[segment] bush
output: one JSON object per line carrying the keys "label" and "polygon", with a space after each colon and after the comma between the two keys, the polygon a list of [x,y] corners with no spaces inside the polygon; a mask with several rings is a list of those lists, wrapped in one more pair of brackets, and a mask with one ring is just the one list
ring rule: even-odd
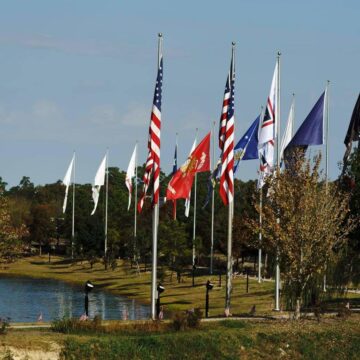
{"label": "bush", "polygon": [[57,319],[53,321],[51,325],[51,329],[56,332],[64,333],[69,334],[69,333],[84,332],[94,332],[99,331],[97,332],[103,331],[102,322],[101,318],[99,316],[95,316],[93,320],[82,321],[78,319],[70,318]]}
{"label": "bush", "polygon": [[188,311],[187,323],[190,328],[199,328],[202,316],[203,315],[201,310],[198,308],[197,308],[193,311]]}
{"label": "bush", "polygon": [[182,331],[186,329],[187,327],[187,313],[183,312],[179,312],[175,313],[173,321],[173,326],[176,331]]}
{"label": "bush", "polygon": [[184,312],[177,312],[174,317],[173,320],[173,328],[177,331],[182,331],[188,328],[199,328],[202,316],[202,311],[198,308],[196,308],[196,309]]}
{"label": "bush", "polygon": [[8,318],[0,318],[0,335],[5,334],[6,334],[7,330],[9,326],[9,322],[10,318],[6,317]]}

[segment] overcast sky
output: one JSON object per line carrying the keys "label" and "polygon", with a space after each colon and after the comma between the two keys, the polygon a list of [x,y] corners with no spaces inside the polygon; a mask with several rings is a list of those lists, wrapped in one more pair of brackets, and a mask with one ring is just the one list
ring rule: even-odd
{"label": "overcast sky", "polygon": [[[330,177],[335,178],[339,173],[338,164],[344,153],[343,140],[360,87],[360,4],[359,0],[245,1],[160,1],[30,0],[2,1],[0,16],[0,176],[11,186],[18,184],[24,174],[36,184],[50,183],[63,178],[73,151],[77,152],[77,182],[90,183],[108,146],[110,165],[126,169],[136,140],[139,141],[141,163],[146,159],[146,141],[156,74],[157,34],[160,30],[164,35],[164,61],[163,110],[161,162],[164,172],[170,172],[174,150],[175,132],[179,133],[179,163],[183,162],[193,142],[196,126],[200,137],[204,136],[215,120],[218,128],[225,82],[229,66],[232,41],[236,41],[236,72],[235,95],[236,139],[247,129],[265,103],[269,91],[277,50],[281,50],[281,113],[283,130],[288,115],[292,94],[296,92],[296,130],[325,88],[326,80],[331,80],[330,97]],[[257,177],[258,161],[248,161],[241,164],[236,177],[246,180]],[[322,147],[312,147],[313,153]]]}

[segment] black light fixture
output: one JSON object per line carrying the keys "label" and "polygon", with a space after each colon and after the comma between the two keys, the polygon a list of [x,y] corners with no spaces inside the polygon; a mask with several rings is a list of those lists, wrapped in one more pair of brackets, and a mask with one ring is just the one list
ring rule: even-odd
{"label": "black light fixture", "polygon": [[88,280],[85,284],[85,313],[88,318],[88,306],[89,302],[88,298],[88,294],[94,287],[94,285]]}
{"label": "black light fixture", "polygon": [[213,289],[214,285],[214,284],[209,281],[211,280],[208,280],[206,284],[206,304],[205,313],[205,317],[208,318],[209,306],[209,291]]}
{"label": "black light fixture", "polygon": [[158,293],[156,305],[157,318],[159,318],[160,310],[160,294],[164,292],[165,290],[165,288],[160,282],[157,287],[157,291]]}

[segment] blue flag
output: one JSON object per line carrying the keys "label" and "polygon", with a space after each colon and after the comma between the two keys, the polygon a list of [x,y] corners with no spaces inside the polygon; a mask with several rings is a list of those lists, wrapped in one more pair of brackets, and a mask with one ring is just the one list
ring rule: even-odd
{"label": "blue flag", "polygon": [[260,115],[259,115],[236,145],[234,149],[234,160],[235,158],[234,173],[235,173],[239,164],[240,160],[249,160],[258,159],[258,130],[260,119]]}
{"label": "blue flag", "polygon": [[219,176],[221,172],[221,158],[219,158],[215,168],[208,179],[207,190],[207,195],[205,201],[205,202],[202,208],[205,208],[209,202],[212,196],[212,191],[215,187],[218,180]]}
{"label": "blue flag", "polygon": [[174,158],[173,163],[173,168],[172,175],[176,175],[175,174],[177,171],[178,170],[177,165],[177,143],[175,146]]}
{"label": "blue flag", "polygon": [[291,147],[297,147],[295,146],[306,147],[312,145],[321,145],[324,143],[323,138],[323,119],[324,113],[325,91],[321,96],[308,115],[288,145],[286,149],[288,149]]}

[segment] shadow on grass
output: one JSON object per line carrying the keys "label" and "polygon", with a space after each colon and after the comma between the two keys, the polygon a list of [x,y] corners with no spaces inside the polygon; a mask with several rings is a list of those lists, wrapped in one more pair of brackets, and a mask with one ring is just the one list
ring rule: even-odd
{"label": "shadow on grass", "polygon": [[30,261],[30,264],[35,265],[44,265],[49,264],[47,260],[46,262],[45,260],[43,261]]}

